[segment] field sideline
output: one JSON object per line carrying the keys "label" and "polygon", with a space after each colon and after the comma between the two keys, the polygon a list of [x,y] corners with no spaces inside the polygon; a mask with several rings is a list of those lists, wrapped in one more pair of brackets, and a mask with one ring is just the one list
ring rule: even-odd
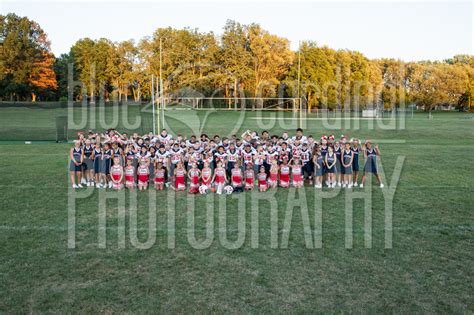
{"label": "field sideline", "polygon": [[[0,228],[0,312],[82,312],[167,312],[264,313],[343,312],[434,312],[467,313],[474,311],[473,291],[474,191],[474,121],[472,114],[436,113],[431,121],[426,114],[415,114],[414,118],[406,118],[406,128],[398,130],[368,129],[370,121],[359,120],[360,130],[342,121],[342,130],[327,130],[321,121],[312,116],[306,121],[305,134],[346,134],[364,139],[369,137],[380,142],[386,181],[390,182],[397,158],[404,155],[404,164],[393,202],[393,249],[384,249],[384,197],[379,187],[372,187],[372,249],[364,248],[364,206],[362,201],[355,201],[353,217],[353,249],[345,249],[345,194],[342,190],[337,197],[323,201],[323,247],[319,249],[306,248],[300,208],[294,208],[288,248],[270,248],[270,205],[262,201],[259,211],[260,247],[250,248],[250,211],[246,212],[246,230],[244,246],[233,251],[222,246],[217,212],[214,217],[214,240],[208,249],[196,250],[188,244],[186,213],[186,193],[176,197],[176,248],[167,248],[167,210],[157,201],[157,243],[147,251],[133,248],[127,233],[126,248],[119,248],[117,241],[117,202],[107,203],[107,249],[98,248],[98,192],[76,203],[76,249],[67,249],[68,155],[69,144],[36,144],[34,140],[53,140],[55,136],[55,116],[66,113],[65,109],[46,110],[15,108],[0,108]],[[168,113],[167,121],[172,132],[187,134],[203,131],[210,135],[230,133],[239,120],[235,133],[248,129],[261,130],[258,119],[251,112],[242,118],[238,112],[176,112]],[[291,113],[279,114],[265,113],[276,124],[267,126],[271,133],[280,134],[288,128],[292,134],[298,123]],[[138,224],[140,241],[147,238],[148,193],[138,193]],[[278,203],[278,238],[281,243],[289,190],[279,190],[276,195]],[[228,238],[235,241],[237,234],[237,201],[229,198],[227,208]],[[205,236],[206,213],[204,197],[198,195],[195,212],[198,239]],[[305,189],[311,226],[314,227],[315,189],[307,185]],[[7,143],[33,139],[32,145]],[[167,192],[158,192],[157,199],[164,198]],[[246,196],[246,204],[249,210],[251,200]],[[70,137],[77,131],[69,130]]]}

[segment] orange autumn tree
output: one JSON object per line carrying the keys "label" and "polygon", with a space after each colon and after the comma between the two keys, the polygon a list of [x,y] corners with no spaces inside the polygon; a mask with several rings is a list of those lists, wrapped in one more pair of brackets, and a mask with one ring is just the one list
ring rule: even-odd
{"label": "orange autumn tree", "polygon": [[32,66],[32,70],[30,76],[30,83],[32,87],[31,97],[33,102],[37,101],[36,100],[38,91],[51,89],[53,90],[57,89],[57,84],[56,77],[55,73],[53,69],[54,61],[54,56],[50,53],[46,51],[39,52],[39,58],[34,62]]}
{"label": "orange autumn tree", "polygon": [[5,15],[0,15],[0,97],[8,97],[12,100],[27,100],[30,94],[33,101],[36,101],[38,94],[47,95],[53,90],[57,88],[56,77],[53,68],[55,58],[51,51],[50,44],[47,35],[43,30],[38,23],[27,18],[18,16],[12,13]]}

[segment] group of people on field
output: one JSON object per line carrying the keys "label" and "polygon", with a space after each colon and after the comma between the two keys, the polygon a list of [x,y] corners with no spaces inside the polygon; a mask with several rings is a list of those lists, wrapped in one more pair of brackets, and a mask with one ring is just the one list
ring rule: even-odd
{"label": "group of people on field", "polygon": [[[235,135],[229,138],[216,135],[211,138],[204,134],[187,138],[181,135],[174,137],[164,129],[157,135],[150,133],[144,135],[120,133],[113,129],[101,134],[90,131],[86,134],[81,132],[70,151],[70,176],[73,189],[87,186],[118,189],[124,188],[144,190],[151,186],[158,190],[169,188],[179,191],[187,190],[191,193],[212,191],[229,193],[255,189],[265,191],[269,188],[302,188],[305,182],[318,188],[322,188],[324,183],[328,187],[333,188],[337,186],[344,188],[363,187],[366,175],[375,174],[380,187],[384,187],[377,169],[377,158],[380,154],[379,147],[368,140],[363,143],[357,138],[348,139],[344,134],[338,140],[332,135],[315,138],[310,135],[306,137],[300,127],[291,138],[286,131],[281,135],[270,135],[266,130],[259,134],[254,131],[245,131],[240,138]],[[363,164],[362,178],[359,185],[359,164]]]}

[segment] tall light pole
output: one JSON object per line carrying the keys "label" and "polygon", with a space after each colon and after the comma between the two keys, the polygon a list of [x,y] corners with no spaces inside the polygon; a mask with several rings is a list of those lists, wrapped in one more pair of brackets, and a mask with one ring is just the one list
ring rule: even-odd
{"label": "tall light pole", "polygon": [[159,71],[160,79],[160,92],[159,90],[160,96],[160,102],[161,112],[160,117],[161,118],[158,118],[163,120],[163,127],[164,125],[164,99],[163,88],[162,69],[162,38],[160,38],[160,67]]}
{"label": "tall light pole", "polygon": [[152,124],[153,124],[152,128],[153,134],[156,134],[155,125],[155,101],[154,88],[155,90],[154,81],[154,76],[152,73],[151,80],[151,89],[152,107]]}
{"label": "tall light pole", "polygon": [[300,96],[300,79],[301,61],[301,41],[299,42],[298,57],[298,65],[297,84],[297,95],[300,113],[299,116],[299,127],[302,128],[302,104]]}

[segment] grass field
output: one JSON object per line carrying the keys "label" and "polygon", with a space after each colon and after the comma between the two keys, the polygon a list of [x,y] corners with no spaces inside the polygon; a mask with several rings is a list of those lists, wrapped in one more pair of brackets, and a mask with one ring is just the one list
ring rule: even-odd
{"label": "grass field", "polygon": [[[345,191],[340,191],[337,197],[323,201],[322,229],[322,249],[312,249],[305,246],[302,215],[299,208],[294,208],[288,248],[270,248],[270,204],[262,202],[259,211],[260,247],[252,248],[250,242],[250,211],[246,212],[246,232],[243,247],[233,250],[222,247],[217,212],[214,218],[214,240],[207,249],[192,249],[187,237],[186,204],[186,194],[179,194],[176,199],[176,247],[168,248],[167,211],[161,202],[167,192],[157,193],[157,243],[147,251],[133,248],[127,235],[125,248],[119,248],[117,240],[117,203],[111,200],[107,208],[107,249],[98,247],[98,192],[76,202],[76,249],[68,249],[68,144],[0,144],[0,313],[47,312],[105,312],[242,313],[377,312],[470,313],[474,311],[474,217],[473,213],[474,195],[474,120],[467,114],[439,113],[431,121],[422,113],[406,119],[406,128],[397,130],[368,129],[369,120],[360,120],[360,129],[326,130],[321,120],[307,119],[306,134],[343,133],[362,138],[370,137],[380,142],[385,177],[389,183],[398,156],[406,156],[393,203],[393,249],[384,249],[384,197],[379,187],[372,188],[372,249],[364,246],[364,206],[362,201],[355,201],[353,217],[353,249],[345,249]],[[0,113],[0,140],[49,140],[54,137],[54,117],[66,110],[35,110],[1,108]],[[174,132],[204,131],[212,135],[229,133],[240,117],[238,112],[222,112],[209,114],[204,112],[183,112],[169,113],[168,121]],[[276,196],[278,203],[278,242],[283,238],[289,190],[279,190]],[[140,237],[143,242],[147,236],[148,193],[138,193]],[[206,220],[205,197],[197,197],[195,212],[198,238],[204,238]],[[237,239],[237,201],[228,197],[228,239]],[[288,112],[285,120],[273,119],[272,134],[296,127]],[[305,187],[312,229],[315,217],[314,187]],[[248,114],[238,130],[259,128],[254,114]],[[246,204],[249,210],[251,201],[247,193]]]}

